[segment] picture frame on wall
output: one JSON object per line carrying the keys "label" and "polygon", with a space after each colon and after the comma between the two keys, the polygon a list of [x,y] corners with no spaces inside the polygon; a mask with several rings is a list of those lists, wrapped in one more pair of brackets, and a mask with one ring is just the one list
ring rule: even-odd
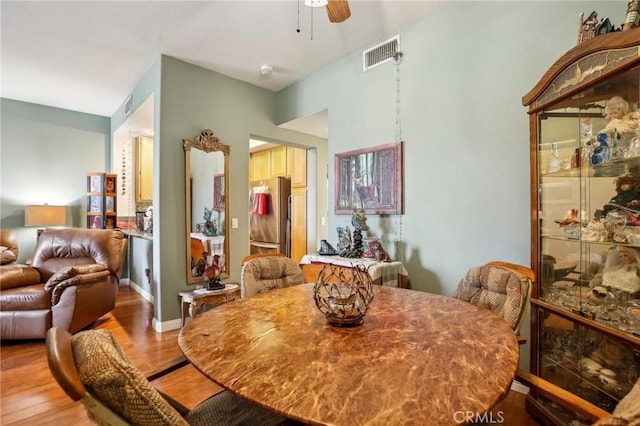
{"label": "picture frame on wall", "polygon": [[102,212],[102,196],[98,195],[94,195],[96,196],[90,196],[89,198],[88,211],[91,212]]}
{"label": "picture frame on wall", "polygon": [[105,210],[108,212],[115,212],[115,197],[113,196],[106,196],[105,199]]}
{"label": "picture frame on wall", "polygon": [[115,175],[107,175],[105,181],[105,191],[108,192],[115,192],[116,188],[116,179]]}
{"label": "picture frame on wall", "polygon": [[213,210],[218,211],[224,211],[225,207],[225,177],[224,173],[220,174],[215,174],[213,187],[214,191],[213,198]]}
{"label": "picture frame on wall", "polygon": [[96,193],[103,193],[103,174],[89,174],[87,177],[87,192]]}
{"label": "picture frame on wall", "polygon": [[402,141],[335,154],[335,177],[335,214],[352,214],[355,209],[364,209],[365,214],[403,214],[403,208],[402,179],[403,149]]}
{"label": "picture frame on wall", "polygon": [[106,216],[105,221],[105,229],[114,229],[115,227],[115,223],[116,217],[114,216]]}
{"label": "picture frame on wall", "polygon": [[87,228],[94,229],[103,229],[103,215],[91,215],[87,216]]}

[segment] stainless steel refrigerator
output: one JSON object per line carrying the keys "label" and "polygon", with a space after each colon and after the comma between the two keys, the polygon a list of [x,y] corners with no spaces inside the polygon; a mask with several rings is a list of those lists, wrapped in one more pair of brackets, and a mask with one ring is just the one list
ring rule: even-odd
{"label": "stainless steel refrigerator", "polygon": [[290,244],[291,236],[290,211],[291,179],[279,177],[270,179],[250,182],[250,254],[280,252],[290,257]]}

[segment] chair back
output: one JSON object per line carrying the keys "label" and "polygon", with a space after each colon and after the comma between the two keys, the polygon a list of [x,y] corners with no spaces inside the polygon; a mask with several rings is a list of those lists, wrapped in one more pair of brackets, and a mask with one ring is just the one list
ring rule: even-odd
{"label": "chair back", "polygon": [[116,413],[88,392],[81,380],[75,363],[75,359],[73,354],[72,335],[67,331],[61,328],[53,327],[48,330],[46,338],[46,347],[47,359],[50,370],[54,378],[61,387],[70,398],[75,401],[79,401],[83,403],[90,419],[99,422],[95,419],[100,419],[100,423],[105,425],[122,426],[129,424]]}
{"label": "chair back", "polygon": [[291,259],[282,255],[254,257],[248,260],[243,264],[241,274],[241,297],[249,297],[256,294],[273,289],[285,287],[305,283],[305,277],[300,266]]}
{"label": "chair back", "polygon": [[87,410],[89,417],[98,424],[109,425],[149,424],[160,425],[188,425],[187,421],[168,403],[137,368],[130,363],[110,331],[105,329],[83,331],[73,335],[61,328],[53,327],[47,331],[46,343],[47,359],[52,375],[65,392],[75,401],[81,401]]}
{"label": "chair back", "polygon": [[244,257],[242,260],[241,265],[245,264],[249,261],[256,258],[267,257],[274,257],[272,256],[279,257],[284,257],[285,255],[281,253],[255,253],[257,254],[252,254]]}
{"label": "chair back", "polygon": [[5,265],[14,263],[17,261],[19,252],[17,238],[14,229],[0,229],[0,265]]}
{"label": "chair back", "polygon": [[471,268],[458,285],[453,297],[479,306],[485,307],[498,314],[512,327],[516,333],[519,329],[530,298],[535,275],[533,271],[527,267],[506,262],[494,261],[479,267]]}
{"label": "chair back", "polygon": [[40,271],[43,281],[47,280],[58,270],[65,267],[86,264],[105,264],[117,282],[120,277],[124,261],[127,242],[121,229],[100,229],[66,228],[64,229],[47,229],[43,231],[38,240],[35,250],[32,266]]}

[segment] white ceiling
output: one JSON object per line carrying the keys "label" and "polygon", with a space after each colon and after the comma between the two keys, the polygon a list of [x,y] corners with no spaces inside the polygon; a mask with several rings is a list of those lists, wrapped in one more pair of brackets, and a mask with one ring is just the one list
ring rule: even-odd
{"label": "white ceiling", "polygon": [[[2,0],[0,4],[1,42],[1,78],[0,93],[2,97],[111,117],[159,54],[164,54],[273,91],[282,89],[337,60],[386,39],[408,25],[438,10],[445,3],[432,1],[350,0],[351,18],[340,24],[330,23],[323,8],[313,9],[305,7],[302,0],[272,1],[184,1],[10,1]],[[312,134],[326,133],[326,114],[311,125],[317,128],[305,131]],[[274,71],[268,78],[259,73],[262,64],[270,64]],[[289,125],[294,129],[308,127],[308,119]]]}

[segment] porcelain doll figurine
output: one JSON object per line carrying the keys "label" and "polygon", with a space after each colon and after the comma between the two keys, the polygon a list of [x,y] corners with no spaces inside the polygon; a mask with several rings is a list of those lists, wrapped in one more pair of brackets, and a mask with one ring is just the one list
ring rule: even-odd
{"label": "porcelain doll figurine", "polygon": [[619,96],[613,96],[607,103],[604,110],[605,116],[605,120],[608,125],[612,120],[617,119],[621,119],[630,112],[629,104],[626,100]]}
{"label": "porcelain doll figurine", "polygon": [[635,297],[640,291],[640,251],[633,247],[618,245],[609,250],[603,269],[600,273],[596,274],[589,284],[591,288],[604,287],[615,293],[621,292],[626,293],[630,297]]}
{"label": "porcelain doll figurine", "polygon": [[609,201],[604,207],[604,211],[607,212],[615,209],[618,207],[624,207],[636,211],[640,211],[640,191],[639,189],[640,183],[637,177],[633,175],[620,176],[616,181],[616,195],[612,198]]}

